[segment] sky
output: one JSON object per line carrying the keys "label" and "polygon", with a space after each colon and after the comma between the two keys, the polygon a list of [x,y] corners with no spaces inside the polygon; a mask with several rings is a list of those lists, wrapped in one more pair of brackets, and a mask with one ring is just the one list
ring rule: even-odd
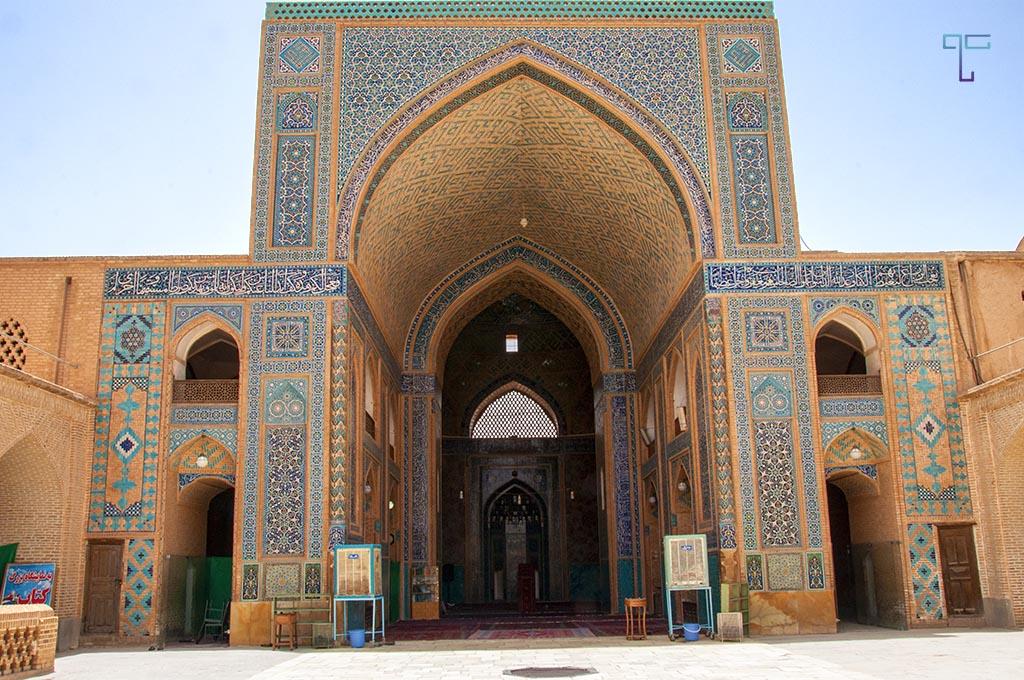
{"label": "sky", "polygon": [[[118,0],[0,0],[0,61],[5,67],[0,103],[0,140],[7,156],[0,166],[0,256],[244,254],[248,252],[260,30],[266,4],[257,0],[177,0],[159,3]],[[1024,134],[1020,129],[1024,112],[1024,0],[858,0],[854,2],[776,0],[800,233],[807,249],[870,253],[1014,250],[1024,235],[1024,220],[1012,203],[1024,193]],[[988,34],[971,42],[991,49],[963,50],[964,78],[974,71],[974,82],[960,82],[957,49],[943,50],[943,34]]]}

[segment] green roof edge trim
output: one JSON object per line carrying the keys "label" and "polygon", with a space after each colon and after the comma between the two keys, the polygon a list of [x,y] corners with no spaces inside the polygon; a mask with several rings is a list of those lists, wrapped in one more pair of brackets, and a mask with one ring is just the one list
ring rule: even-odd
{"label": "green roof edge trim", "polygon": [[266,19],[277,20],[381,19],[416,19],[420,18],[447,19],[505,18],[510,19],[603,19],[613,18],[646,19],[710,18],[725,19],[773,19],[773,2],[769,0],[477,0],[429,0],[418,2],[391,0],[355,2],[267,2]]}

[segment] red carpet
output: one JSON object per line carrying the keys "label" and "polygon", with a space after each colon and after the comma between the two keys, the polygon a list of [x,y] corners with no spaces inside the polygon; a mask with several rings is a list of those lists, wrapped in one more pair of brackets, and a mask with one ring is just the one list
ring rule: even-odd
{"label": "red carpet", "polygon": [[577,627],[573,628],[552,628],[497,630],[478,630],[471,634],[468,639],[535,639],[568,638],[595,637],[589,629]]}

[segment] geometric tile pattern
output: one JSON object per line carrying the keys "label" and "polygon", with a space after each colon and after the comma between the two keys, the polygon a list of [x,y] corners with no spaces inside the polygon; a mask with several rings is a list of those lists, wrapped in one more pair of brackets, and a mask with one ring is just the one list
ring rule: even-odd
{"label": "geometric tile pattern", "polygon": [[314,196],[314,152],[316,141],[316,135],[290,135],[278,137],[276,159],[275,206],[272,246],[277,247],[311,247],[313,238],[312,227]]}
{"label": "geometric tile pattern", "polygon": [[860,312],[872,320],[877,326],[880,322],[877,296],[864,296],[852,297],[830,296],[828,297],[812,297],[808,299],[811,326],[816,325],[820,319],[835,308],[844,307]]}
{"label": "geometric tile pattern", "polygon": [[731,92],[726,95],[726,104],[728,115],[728,131],[733,132],[767,132],[769,119],[763,93],[749,92]]}
{"label": "geometric tile pattern", "polygon": [[345,30],[342,75],[341,129],[347,132],[339,140],[339,187],[355,160],[381,126],[435,84],[440,74],[453,74],[510,44],[531,44],[559,58],[575,70],[578,79],[587,71],[596,73],[631,100],[640,103],[676,138],[698,170],[706,187],[709,182],[707,142],[704,133],[704,95],[697,27],[647,28],[521,27],[420,27],[358,28]]}
{"label": "geometric tile pattern", "polygon": [[297,596],[303,592],[302,569],[302,563],[267,563],[262,565],[264,574],[263,595],[264,600],[276,597]]}
{"label": "geometric tile pattern", "polygon": [[[327,327],[326,300],[269,300],[252,302],[249,322],[247,399],[250,407],[246,409],[244,464],[242,473],[241,560],[256,561],[263,514],[259,514],[260,497],[271,484],[278,484],[289,490],[289,506],[275,509],[274,517],[302,511],[303,522],[294,531],[305,531],[305,539],[285,545],[281,533],[274,533],[274,550],[283,550],[287,554],[304,545],[308,559],[318,559],[322,554],[325,481],[324,462],[325,381],[326,377]],[[309,349],[304,358],[264,360],[263,356],[267,340],[267,319],[281,317],[306,317],[311,319],[308,337]],[[261,479],[261,457],[265,463],[274,460],[274,476],[267,474]],[[302,493],[303,508],[294,507],[298,502],[298,484],[305,484],[309,484]],[[295,461],[300,458],[306,462],[297,470]],[[272,438],[269,433],[271,428],[279,428]]]}
{"label": "geometric tile pattern", "polygon": [[123,636],[145,636],[155,633],[152,617],[154,562],[154,541],[150,539],[142,539],[130,538],[127,544],[127,556],[125,578],[123,589],[125,595],[123,611],[121,617]]}
{"label": "geometric tile pattern", "polygon": [[278,46],[278,54],[279,58],[278,67],[279,73],[285,74],[300,73],[317,73],[320,69],[320,38],[314,34],[304,36],[280,36]]}
{"label": "geometric tile pattern", "polygon": [[[335,28],[333,24],[290,22],[286,24],[267,23],[264,28],[265,37],[258,105],[252,240],[252,255],[255,262],[327,261],[328,219],[332,202],[330,194],[332,148],[334,144],[335,108]],[[309,136],[295,137],[276,134],[280,133],[309,132]],[[284,163],[289,171],[282,170],[282,160],[290,156]],[[273,167],[276,154],[278,167]]]}
{"label": "geometric tile pattern", "polygon": [[[802,545],[798,509],[802,511],[808,547],[821,549],[822,545],[821,513],[818,492],[818,472],[817,449],[812,438],[813,429],[802,301],[800,297],[777,297],[737,296],[727,298],[730,358],[739,463],[739,488],[743,543],[746,551],[759,550],[758,537],[770,540],[772,545]],[[791,351],[787,353],[746,352],[744,312],[780,309],[787,313]],[[757,420],[752,399],[753,382],[774,390],[779,385],[791,384],[790,407],[768,398],[762,404],[765,414],[792,411],[796,420]],[[770,532],[758,532],[757,498],[763,492],[755,485],[763,482],[768,485],[764,490],[773,495]],[[783,478],[791,478],[793,499],[789,498],[784,489]],[[789,466],[789,470],[773,468],[778,462]],[[802,493],[801,503],[795,503],[798,487]],[[753,440],[758,429],[757,436],[764,448]],[[770,370],[769,377],[762,377],[766,370]]]}
{"label": "geometric tile pattern", "polygon": [[274,359],[285,358],[307,358],[309,353],[309,332],[310,320],[308,316],[268,316],[266,321],[267,327],[267,340],[265,357]]}
{"label": "geometric tile pattern", "polygon": [[895,381],[894,396],[906,511],[909,516],[938,518],[971,514],[971,502],[967,477],[967,468],[957,402],[957,390],[949,331],[943,298],[935,295],[886,297],[885,304]]}
{"label": "geometric tile pattern", "polygon": [[758,496],[761,524],[761,543],[764,548],[777,547],[795,547],[801,544],[799,517],[799,501],[797,497],[797,481],[793,462],[791,420],[757,420],[754,427],[754,439],[756,462]]}
{"label": "geometric tile pattern", "polygon": [[885,417],[885,404],[882,398],[869,397],[863,398],[854,397],[840,398],[823,398],[818,399],[821,418],[858,418]]}
{"label": "geometric tile pattern", "polygon": [[269,424],[302,424],[306,422],[307,386],[307,380],[298,378],[265,378],[264,404],[265,406],[264,421]]}
{"label": "geometric tile pattern", "polygon": [[278,94],[277,105],[277,132],[287,132],[314,131],[316,127],[319,96],[317,92],[286,92]]}
{"label": "geometric tile pattern", "polygon": [[717,505],[722,549],[736,549],[736,534],[732,461],[729,431],[729,408],[726,379],[725,349],[723,339],[721,301],[717,299],[708,299],[706,305],[705,327],[707,332],[708,357],[711,385],[711,397],[715,452],[716,478],[718,493]]}
{"label": "geometric tile pattern", "polygon": [[[886,291],[941,290],[945,288],[943,265],[941,261],[863,262],[793,262],[763,260],[756,262],[736,263],[730,262],[709,262],[704,265],[705,282],[708,294],[729,293],[739,294],[762,293],[830,292],[861,291],[871,292]],[[750,253],[744,257],[756,257]]]}
{"label": "geometric tile pattern", "polygon": [[237,424],[237,407],[224,407],[198,406],[196,407],[171,407],[170,412],[170,425],[210,425]]}
{"label": "geometric tile pattern", "polygon": [[741,19],[770,18],[774,16],[772,2],[763,0],[749,0],[739,3],[734,0],[646,0],[642,3],[612,2],[605,0],[546,0],[542,3],[526,3],[515,0],[489,0],[484,2],[468,0],[422,0],[417,2],[397,3],[279,3],[275,2],[267,3],[265,18],[281,20],[304,18],[329,19],[420,19],[425,18],[462,19],[569,18],[573,19],[620,18],[718,18]]}
{"label": "geometric tile pattern", "polygon": [[921,619],[944,619],[943,605],[944,601],[937,560],[937,545],[935,529],[932,524],[907,524],[907,531],[914,600],[916,607],[916,616]]}
{"label": "geometric tile pattern", "polygon": [[764,590],[763,561],[762,555],[758,554],[747,554],[745,559],[746,563],[746,572],[748,585],[750,590],[755,591]]}
{"label": "geometric tile pattern", "polygon": [[[332,306],[331,349],[331,393],[330,452],[329,517],[331,529],[343,537],[347,515],[346,511],[347,483],[346,471],[348,398],[347,370],[348,360],[348,305],[346,300],[336,300]],[[331,537],[328,548],[333,549],[336,545]]]}
{"label": "geometric tile pattern", "polygon": [[705,373],[701,360],[693,353],[694,365],[694,395],[696,399],[694,424],[697,436],[697,448],[695,462],[699,467],[701,509],[699,526],[702,528],[714,526],[714,507],[715,489],[713,485],[715,461],[708,440],[707,399]]}
{"label": "geometric tile pattern", "polygon": [[770,553],[765,555],[767,575],[768,590],[776,591],[801,590],[805,589],[803,570],[803,555],[799,553]]}
{"label": "geometric tile pattern", "polygon": [[[745,188],[734,187],[740,176],[733,177],[729,163],[719,162],[717,173],[722,244],[722,255],[726,258],[792,258],[797,253],[794,201],[786,127],[782,115],[783,99],[778,58],[777,33],[774,25],[765,23],[705,24],[707,56],[708,60],[714,149],[717,159],[733,158],[733,165],[748,153],[757,161],[757,176],[753,181],[745,180]],[[734,88],[757,88],[763,92],[767,111],[774,113],[764,123],[770,130],[772,149],[769,155],[766,137],[758,141],[765,149],[747,148],[755,138],[747,137],[738,147],[728,130],[730,123],[736,124],[726,105],[726,90]],[[763,191],[761,176],[768,177],[770,165],[778,191],[778,223],[766,219],[775,212],[770,193]],[[763,209],[751,213],[750,201],[764,205]],[[744,214],[757,216],[753,222]]]}
{"label": "geometric tile pattern", "polygon": [[746,344],[747,352],[789,352],[789,336],[785,313],[780,311],[760,311],[744,313]]}
{"label": "geometric tile pattern", "polygon": [[734,172],[736,199],[736,211],[739,234],[739,243],[744,245],[765,244],[773,244],[777,242],[771,184],[768,136],[764,135],[743,135],[731,134],[732,159]]}
{"label": "geometric tile pattern", "polygon": [[808,582],[807,586],[809,590],[822,590],[826,589],[824,567],[824,562],[822,553],[807,553],[807,570]]}
{"label": "geometric tile pattern", "polygon": [[305,475],[305,427],[285,426],[268,427],[266,429],[266,441],[264,471],[263,551],[265,555],[304,555]]}
{"label": "geometric tile pattern", "polygon": [[729,75],[742,74],[760,74],[764,72],[764,64],[761,53],[761,44],[759,39],[755,37],[740,38],[736,37],[722,37],[721,41],[723,61],[722,65],[724,73]]}
{"label": "geometric tile pattern", "polygon": [[101,345],[99,378],[88,526],[89,531],[153,531],[155,527],[156,496],[159,442],[160,392],[164,344],[165,313],[163,303],[105,305]]}
{"label": "geometric tile pattern", "polygon": [[304,594],[309,595],[319,595],[322,591],[322,565],[318,562],[309,562],[304,565]]}
{"label": "geometric tile pattern", "polygon": [[105,273],[104,296],[108,301],[162,298],[271,298],[345,296],[346,270],[345,265],[293,266],[220,267],[108,268]]}
{"label": "geometric tile pattern", "polygon": [[257,601],[259,598],[259,573],[260,565],[256,563],[243,564],[242,571],[241,601]]}
{"label": "geometric tile pattern", "polygon": [[790,374],[780,372],[776,373],[750,373],[751,397],[751,407],[752,417],[757,419],[774,418],[789,418],[793,417],[792,391]]}
{"label": "geometric tile pattern", "polygon": [[[878,439],[866,430],[862,430],[855,425],[842,431],[826,443],[823,459],[826,466],[832,467],[858,465],[878,462],[888,458],[888,449],[886,441]],[[857,458],[852,457],[853,448],[860,450]]]}
{"label": "geometric tile pattern", "polygon": [[187,304],[172,304],[172,333],[176,333],[187,323],[193,319],[204,314],[209,314],[225,321],[240,334],[242,330],[242,305],[221,305]]}
{"label": "geometric tile pattern", "polygon": [[190,428],[175,427],[170,429],[169,436],[168,458],[173,456],[181,446],[194,440],[204,435],[222,444],[233,457],[237,450],[237,429],[233,427]]}

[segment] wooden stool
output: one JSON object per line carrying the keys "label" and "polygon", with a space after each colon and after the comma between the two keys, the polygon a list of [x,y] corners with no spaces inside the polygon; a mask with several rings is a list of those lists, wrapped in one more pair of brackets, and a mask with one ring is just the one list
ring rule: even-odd
{"label": "wooden stool", "polygon": [[276,650],[280,646],[284,646],[283,633],[287,631],[287,642],[289,650],[295,649],[297,645],[297,622],[298,616],[297,612],[281,612],[274,615],[274,632],[272,648]]}
{"label": "wooden stool", "polygon": [[646,628],[646,598],[627,598],[624,600],[627,626],[626,635],[626,639],[633,640],[646,639],[647,635]]}

